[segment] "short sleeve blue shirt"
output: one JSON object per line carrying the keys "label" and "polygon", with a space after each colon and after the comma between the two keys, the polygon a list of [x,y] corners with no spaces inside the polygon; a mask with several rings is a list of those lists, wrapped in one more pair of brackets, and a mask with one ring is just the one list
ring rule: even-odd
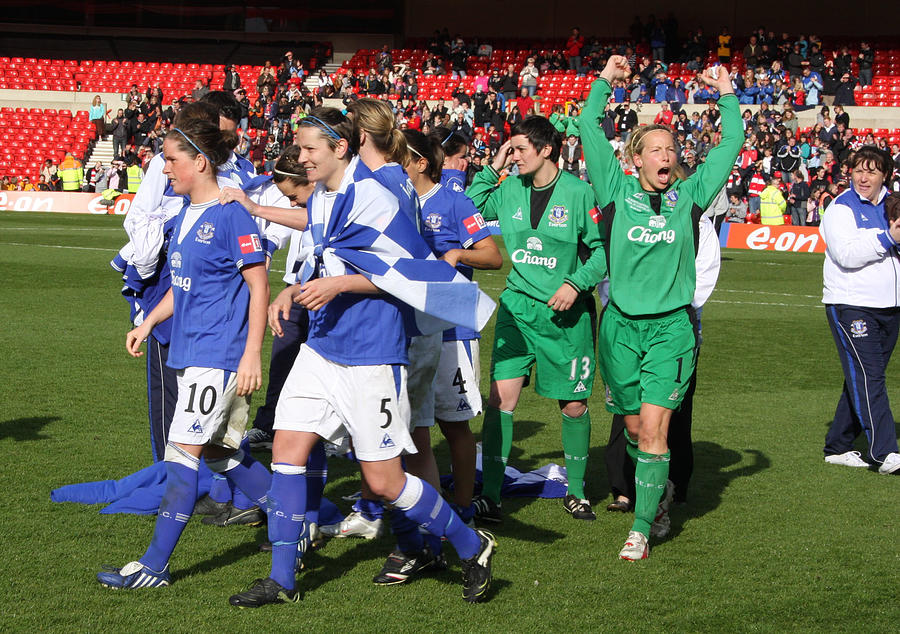
{"label": "short sleeve blue shirt", "polygon": [[174,302],[174,309],[168,365],[176,369],[191,367],[208,367],[236,371],[245,348],[248,331],[249,291],[240,270],[251,264],[264,263],[266,258],[256,224],[243,206],[234,202],[223,205],[214,202],[205,207],[197,220],[180,241],[186,209],[179,214],[169,248],[169,263]]}

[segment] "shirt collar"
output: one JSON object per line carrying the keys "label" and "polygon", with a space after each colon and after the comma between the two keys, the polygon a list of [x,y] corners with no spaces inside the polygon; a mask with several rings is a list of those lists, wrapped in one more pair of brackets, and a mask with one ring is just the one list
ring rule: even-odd
{"label": "shirt collar", "polygon": [[[877,205],[881,204],[885,196],[888,195],[889,191],[886,186],[882,186],[878,199],[874,204]],[[871,201],[864,197],[856,191],[852,184],[851,184],[850,188],[857,197],[864,203],[873,204]]]}

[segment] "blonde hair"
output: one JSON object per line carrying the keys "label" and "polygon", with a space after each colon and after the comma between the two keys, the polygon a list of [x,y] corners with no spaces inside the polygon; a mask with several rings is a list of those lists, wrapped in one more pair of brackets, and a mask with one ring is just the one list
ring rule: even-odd
{"label": "blonde hair", "polygon": [[[675,142],[674,135],[669,127],[659,124],[652,124],[639,127],[633,131],[625,148],[626,158],[633,163],[634,156],[639,154],[644,150],[645,138],[649,133],[657,131],[663,131],[669,134],[672,139],[674,146]],[[686,175],[680,164],[676,164],[670,167],[671,176],[677,180],[686,180]]]}
{"label": "blonde hair", "polygon": [[352,118],[356,147],[351,148],[356,153],[359,149],[359,131],[364,130],[375,146],[384,156],[388,162],[396,162],[404,167],[409,161],[409,152],[404,134],[395,126],[395,120],[392,109],[387,102],[370,98],[362,98],[348,105],[347,109]]}

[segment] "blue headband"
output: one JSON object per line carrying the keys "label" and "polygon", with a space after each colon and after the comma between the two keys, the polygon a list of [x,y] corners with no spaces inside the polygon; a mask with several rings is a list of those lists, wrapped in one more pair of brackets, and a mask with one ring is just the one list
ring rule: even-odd
{"label": "blue headband", "polygon": [[441,143],[441,146],[444,146],[448,140],[452,137],[454,133],[451,131]]}
{"label": "blue headband", "polygon": [[338,132],[328,124],[315,116],[308,115],[300,121],[300,125],[312,125],[317,127],[335,140],[340,141],[342,138]]}
{"label": "blue headband", "polygon": [[176,127],[171,128],[176,131],[182,135],[190,144],[192,146],[209,161],[212,162],[208,155],[199,148],[189,136],[180,129]]}

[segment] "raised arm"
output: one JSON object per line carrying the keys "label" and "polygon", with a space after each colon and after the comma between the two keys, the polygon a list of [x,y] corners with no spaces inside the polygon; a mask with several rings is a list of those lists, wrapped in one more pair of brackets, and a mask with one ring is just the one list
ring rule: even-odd
{"label": "raised arm", "polygon": [[726,182],[744,141],[744,136],[738,100],[734,94],[727,68],[721,66],[708,68],[699,78],[709,86],[718,90],[721,95],[718,102],[722,132],[720,143],[710,151],[705,161],[687,181],[685,186],[692,188],[692,195],[697,205],[706,209]]}
{"label": "raised arm", "polygon": [[620,191],[625,177],[601,126],[600,121],[612,90],[612,81],[627,78],[631,71],[624,56],[613,55],[600,75],[600,79],[595,81],[585,106],[579,118],[579,129],[582,141],[585,162],[597,200],[601,208],[613,201]]}

